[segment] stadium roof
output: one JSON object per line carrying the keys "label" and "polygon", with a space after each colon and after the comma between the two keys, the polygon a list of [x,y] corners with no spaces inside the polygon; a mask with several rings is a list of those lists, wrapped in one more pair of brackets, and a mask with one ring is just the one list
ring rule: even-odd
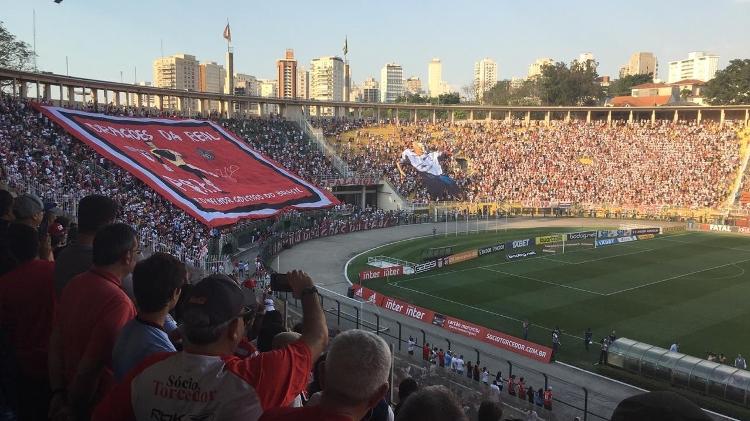
{"label": "stadium roof", "polygon": [[663,83],[646,83],[638,85],[632,87],[631,89],[640,89],[659,88],[663,88],[670,87],[671,85]]}
{"label": "stadium roof", "polygon": [[618,107],[616,106],[633,107],[645,107],[667,105],[672,97],[669,94],[664,96],[651,96],[643,97],[621,96],[614,97],[609,101],[608,105]]}
{"label": "stadium roof", "polygon": [[685,79],[670,84],[674,86],[679,85],[704,85],[707,83],[705,82],[700,80],[694,79]]}

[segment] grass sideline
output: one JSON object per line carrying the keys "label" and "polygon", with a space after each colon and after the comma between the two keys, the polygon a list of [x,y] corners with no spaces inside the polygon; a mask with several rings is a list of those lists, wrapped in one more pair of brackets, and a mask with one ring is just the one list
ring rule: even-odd
{"label": "grass sideline", "polygon": [[[594,249],[507,262],[502,253],[482,257],[428,273],[385,280],[381,279],[366,281],[364,285],[384,294],[401,298],[409,302],[521,337],[521,320],[527,319],[532,323],[528,339],[541,344],[551,345],[551,329],[557,325],[564,331],[559,359],[586,369],[594,369],[599,349],[595,344],[587,353],[583,345],[583,333],[588,326],[592,328],[596,342],[614,329],[616,334],[664,347],[678,340],[682,352],[704,358],[707,351],[723,352],[731,362],[737,353],[750,354],[750,336],[743,334],[750,312],[746,297],[750,296],[750,237],[690,232]],[[547,227],[463,235],[438,236],[401,242],[377,248],[354,259],[348,269],[349,278],[354,281],[359,271],[365,270],[368,256],[383,255],[418,262],[424,249],[452,245],[454,253],[509,240],[549,234],[554,232],[579,231],[583,228],[553,230]]]}

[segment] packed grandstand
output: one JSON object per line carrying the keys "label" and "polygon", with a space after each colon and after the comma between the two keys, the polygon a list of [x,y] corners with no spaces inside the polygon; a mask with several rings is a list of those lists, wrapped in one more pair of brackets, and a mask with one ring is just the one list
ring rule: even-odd
{"label": "packed grandstand", "polygon": [[[750,181],[739,173],[747,140],[740,137],[736,123],[671,121],[643,122],[559,122],[525,125],[522,121],[442,123],[421,122],[397,125],[382,121],[335,119],[315,119],[312,124],[321,129],[348,167],[365,176],[391,183],[405,200],[422,206],[438,201],[511,203],[530,208],[616,206],[654,211],[663,207],[720,210],[741,202],[742,193],[750,190]],[[177,257],[203,276],[220,271],[253,291],[271,280],[269,266],[276,253],[305,239],[425,221],[430,215],[415,215],[405,210],[386,211],[350,203],[313,211],[289,210],[268,220],[242,221],[222,227],[209,227],[163,195],[74,136],[31,106],[31,101],[3,94],[0,98],[0,183],[18,195],[31,192],[39,197],[47,210],[56,207],[69,218],[61,229],[68,231],[79,201],[89,195],[103,195],[118,204],[117,220],[133,228],[141,248],[150,253],[164,251]],[[477,360],[468,377],[454,365],[446,364],[444,350],[411,340],[404,345],[411,355],[416,344],[418,357],[400,357],[397,379],[418,378],[420,385],[445,384],[465,400],[457,404],[466,413],[476,416],[481,401],[506,402],[506,413],[554,419],[552,388],[545,384],[529,384],[529,380],[502,375],[502,367],[480,368]],[[300,177],[315,184],[342,177],[341,171],[298,124],[286,121],[282,117],[221,119],[216,116],[212,119],[253,148]],[[401,175],[396,164],[415,141],[422,143],[427,150],[448,152],[443,168],[460,189],[458,194],[431,198],[423,179],[411,166]],[[88,104],[77,109],[114,116],[151,116],[177,118],[152,109]],[[107,397],[99,407],[88,401],[80,414],[104,420],[121,410],[125,397]],[[307,401],[316,390],[312,383],[309,394],[297,389],[278,398],[256,397],[264,405],[276,405],[289,398]],[[250,355],[272,334],[286,329],[270,323],[246,339],[255,339]],[[242,261],[255,259],[249,252],[260,256],[255,267],[247,268]],[[307,386],[306,372],[292,386]],[[264,302],[264,311],[273,312],[273,303]],[[304,293],[295,290],[295,298],[304,299]]]}

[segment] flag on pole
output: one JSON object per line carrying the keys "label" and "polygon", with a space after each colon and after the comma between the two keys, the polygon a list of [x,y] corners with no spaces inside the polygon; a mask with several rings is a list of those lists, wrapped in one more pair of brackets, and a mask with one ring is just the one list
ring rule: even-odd
{"label": "flag on pole", "polygon": [[224,37],[227,41],[231,42],[231,32],[230,27],[228,22],[223,33],[223,39]]}
{"label": "flag on pole", "polygon": [[348,54],[348,42],[347,37],[345,37],[345,41],[343,49],[343,54],[346,55]]}

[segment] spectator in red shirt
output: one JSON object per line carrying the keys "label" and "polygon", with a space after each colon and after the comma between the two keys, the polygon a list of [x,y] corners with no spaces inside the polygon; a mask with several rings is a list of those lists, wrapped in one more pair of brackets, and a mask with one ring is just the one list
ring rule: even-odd
{"label": "spectator in red shirt", "polygon": [[422,351],[423,355],[423,360],[425,361],[429,361],[430,352],[430,348],[428,343],[424,343]]}
{"label": "spectator in red shirt", "polygon": [[53,395],[50,411],[51,416],[69,414],[84,418],[88,417],[92,408],[113,385],[112,356],[115,341],[122,327],[136,315],[135,306],[122,288],[122,279],[133,271],[137,258],[140,253],[135,231],[129,225],[118,223],[105,226],[98,231],[93,242],[92,268],[72,279],[63,292],[58,308],[57,323],[50,341],[50,356],[49,360],[50,382]]}
{"label": "spectator in red shirt", "polygon": [[257,357],[241,358],[232,355],[245,334],[247,318],[252,313],[245,308],[243,290],[227,276],[216,274],[203,279],[190,290],[183,309],[181,332],[184,346],[182,352],[158,354],[149,357],[112,390],[95,410],[92,420],[203,419],[230,421],[255,421],[265,410],[290,404],[306,387],[313,360],[317,359],[327,344],[327,328],[317,292],[309,275],[295,271],[287,274],[294,298],[302,300],[304,328],[300,340],[277,350],[261,353]]}
{"label": "spectator in red shirt", "polygon": [[322,381],[322,394],[318,404],[297,408],[278,408],[267,412],[261,417],[261,421],[295,421],[299,420],[358,421],[362,419],[369,419],[367,415],[381,400],[389,389],[388,379],[391,362],[391,352],[386,342],[375,334],[353,328],[340,334],[332,342],[325,363]]}
{"label": "spectator in red shirt", "polygon": [[0,278],[0,335],[8,341],[9,350],[14,356],[13,361],[17,363],[18,373],[15,384],[18,395],[18,419],[45,420],[47,415],[47,405],[50,399],[47,365],[49,338],[51,333],[55,306],[55,297],[53,285],[53,277],[54,263],[38,259],[39,241],[38,231],[27,225],[15,223],[10,225],[7,232],[10,254],[17,263],[15,268]]}

